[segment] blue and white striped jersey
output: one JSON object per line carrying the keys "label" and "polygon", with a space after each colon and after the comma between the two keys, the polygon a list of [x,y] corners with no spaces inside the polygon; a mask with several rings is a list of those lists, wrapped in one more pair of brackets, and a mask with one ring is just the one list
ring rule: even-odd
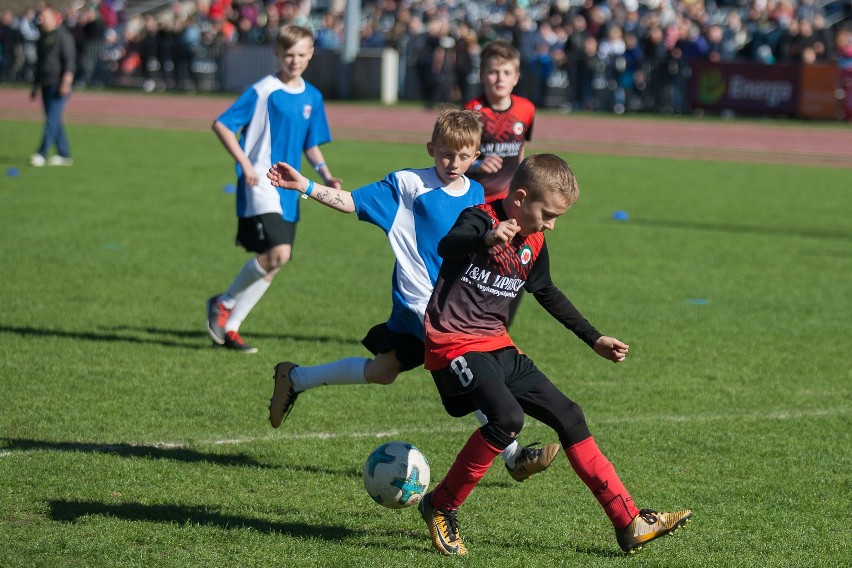
{"label": "blue and white striped jersey", "polygon": [[321,93],[312,85],[303,80],[303,86],[297,89],[287,88],[276,76],[270,75],[250,86],[217,120],[240,137],[241,146],[251,161],[260,178],[258,185],[247,188],[241,167],[237,163],[237,215],[242,218],[268,213],[281,213],[286,221],[295,222],[299,220],[299,192],[273,187],[266,175],[272,164],[282,160],[299,170],[302,160],[302,152],[309,148],[330,142],[331,136]]}
{"label": "blue and white striped jersey", "polygon": [[354,190],[352,194],[358,218],[382,228],[387,235],[396,260],[393,273],[392,290],[393,309],[387,324],[392,331],[409,333],[423,339],[424,335],[423,325],[425,309],[431,295],[442,261],[437,252],[438,241],[448,233],[464,208],[483,203],[484,191],[480,184],[467,178],[463,189],[452,191],[444,187],[434,168],[410,169],[390,173],[385,179]]}

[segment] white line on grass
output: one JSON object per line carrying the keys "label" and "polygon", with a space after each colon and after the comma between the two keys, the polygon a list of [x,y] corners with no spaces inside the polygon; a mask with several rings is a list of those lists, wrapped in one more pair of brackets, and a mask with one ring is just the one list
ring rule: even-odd
{"label": "white line on grass", "polygon": [[[785,411],[765,413],[726,414],[704,415],[677,415],[648,417],[640,416],[614,418],[592,421],[597,424],[611,424],[645,422],[651,420],[659,422],[709,422],[743,420],[786,420],[852,414],[852,409],[846,408],[820,409],[808,411]],[[464,422],[437,428],[433,427],[423,428],[410,428],[380,432],[311,432],[287,434],[287,439],[307,440],[320,440],[340,438],[354,439],[359,438],[386,438],[402,434],[433,434],[451,432],[469,432],[472,427],[470,423]],[[271,441],[280,439],[280,435],[270,434],[264,436],[198,441],[197,444],[220,445],[234,445],[262,441]],[[524,430],[532,426],[544,426],[539,422],[529,418]]]}
{"label": "white line on grass", "polygon": [[[192,442],[133,442],[122,444],[80,444],[89,450],[109,452],[122,446],[143,447],[152,447],[160,449],[181,449],[193,446],[214,445],[237,445],[250,443],[281,440],[285,437],[289,440],[320,440],[333,439],[388,438],[406,434],[432,434],[452,432],[470,432],[476,424],[471,420],[437,428],[433,427],[369,432],[313,432],[278,434],[271,433],[263,436],[251,436],[221,439],[203,440]],[[594,424],[613,424],[643,422],[650,420],[661,422],[698,423],[744,420],[777,420],[781,421],[852,414],[852,408],[837,408],[835,409],[818,409],[806,411],[781,411],[765,413],[682,415],[657,416],[650,418],[646,415],[595,420]],[[0,451],[1,458],[48,448],[30,448],[26,450],[6,450]],[[535,420],[526,426],[543,426]]]}

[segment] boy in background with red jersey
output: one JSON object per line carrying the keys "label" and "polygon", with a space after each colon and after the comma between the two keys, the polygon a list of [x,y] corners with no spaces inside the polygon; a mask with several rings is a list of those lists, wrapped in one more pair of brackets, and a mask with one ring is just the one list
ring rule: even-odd
{"label": "boy in background with red jersey", "polygon": [[483,118],[483,134],[480,146],[480,156],[468,172],[469,176],[482,184],[485,190],[486,202],[506,196],[512,175],[524,157],[524,142],[531,140],[535,111],[535,106],[530,100],[512,93],[520,78],[520,52],[506,40],[496,40],[487,44],[482,50],[480,78],[484,90],[484,94],[466,103],[463,108],[479,112]]}

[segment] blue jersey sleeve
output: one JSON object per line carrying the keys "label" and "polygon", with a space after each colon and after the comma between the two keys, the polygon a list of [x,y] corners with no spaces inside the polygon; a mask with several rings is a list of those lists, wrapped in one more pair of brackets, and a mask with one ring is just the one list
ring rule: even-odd
{"label": "blue jersey sleeve", "polygon": [[323,99],[319,91],[315,91],[314,108],[311,114],[311,118],[304,144],[304,149],[306,149],[328,143],[332,140],[330,129],[325,110]]}
{"label": "blue jersey sleeve", "polygon": [[355,205],[355,209],[359,219],[373,224],[383,229],[386,233],[390,231],[399,208],[400,202],[400,195],[395,174],[391,173],[383,180],[366,185],[353,191],[352,194]]}
{"label": "blue jersey sleeve", "polygon": [[258,94],[254,88],[249,88],[241,94],[239,98],[223,113],[216,119],[236,134],[250,122],[254,114],[258,99]]}

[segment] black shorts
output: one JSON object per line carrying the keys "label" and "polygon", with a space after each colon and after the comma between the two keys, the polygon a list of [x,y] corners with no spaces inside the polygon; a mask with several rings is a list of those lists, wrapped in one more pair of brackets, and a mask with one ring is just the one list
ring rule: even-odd
{"label": "black shorts", "polygon": [[414,335],[392,331],[388,328],[386,322],[372,327],[361,343],[374,355],[395,351],[396,357],[402,366],[402,371],[407,371],[424,365],[425,347],[424,342]]}
{"label": "black shorts", "polygon": [[489,382],[491,387],[506,388],[516,398],[526,393],[538,385],[548,380],[529,357],[510,347],[490,352],[470,352],[453,360],[450,366],[431,372],[445,408],[450,415],[456,417],[463,416],[478,409],[467,395],[479,388],[489,388]]}
{"label": "black shorts", "polygon": [[238,231],[235,244],[244,248],[248,251],[260,254],[264,253],[276,246],[284,244],[293,245],[296,229],[296,223],[285,221],[280,213],[267,213],[260,215],[238,219]]}

